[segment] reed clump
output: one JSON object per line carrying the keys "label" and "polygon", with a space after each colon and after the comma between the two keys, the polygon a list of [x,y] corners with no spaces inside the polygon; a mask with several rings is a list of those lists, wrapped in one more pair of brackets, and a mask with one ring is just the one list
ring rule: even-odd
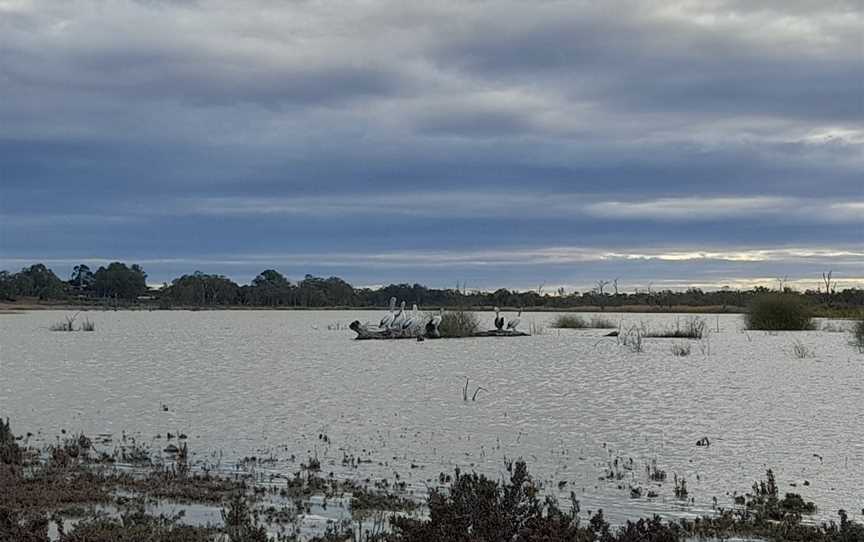
{"label": "reed clump", "polygon": [[813,356],[814,352],[799,339],[796,339],[792,344],[792,352],[794,356],[798,359],[804,359]]}
{"label": "reed clump", "polygon": [[685,357],[691,355],[691,345],[684,343],[676,343],[678,342],[672,344],[671,350],[673,355],[679,357]]}
{"label": "reed clump", "polygon": [[852,328],[853,344],[860,352],[864,353],[864,318],[860,318],[860,319],[856,321]]}
{"label": "reed clump", "polygon": [[765,294],[758,297],[750,304],[749,311],[745,316],[746,328],[753,330],[780,331],[791,331],[810,330],[814,329],[812,318],[812,309],[799,296],[788,294],[774,293],[776,294]]}
{"label": "reed clump", "polygon": [[78,312],[73,315],[71,316],[65,316],[65,321],[57,322],[50,325],[49,328],[52,331],[72,332],[73,331],[83,331],[90,332],[95,331],[95,323],[85,317],[84,321],[76,329],[75,322],[78,316]]}
{"label": "reed clump", "polygon": [[449,310],[443,314],[438,330],[442,337],[468,337],[473,335],[479,330],[480,324],[479,318],[474,312],[462,309]]}
{"label": "reed clump", "polygon": [[698,317],[689,317],[682,324],[681,320],[676,320],[675,328],[670,328],[660,331],[649,331],[646,336],[652,338],[668,338],[691,339],[702,339],[708,330],[706,321]]}
{"label": "reed clump", "polygon": [[66,317],[66,321],[60,322],[56,322],[50,325],[49,329],[52,331],[61,331],[70,332],[75,330],[74,325],[74,317],[72,318]]}

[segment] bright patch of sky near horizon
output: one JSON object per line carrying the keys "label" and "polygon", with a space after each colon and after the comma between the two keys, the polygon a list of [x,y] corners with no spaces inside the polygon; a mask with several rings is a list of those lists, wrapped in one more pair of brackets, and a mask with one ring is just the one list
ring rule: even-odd
{"label": "bright patch of sky near horizon", "polygon": [[585,288],[600,278],[620,278],[623,285],[746,286],[786,276],[807,287],[830,268],[843,286],[864,286],[864,8],[857,1],[563,2],[366,2],[76,1],[0,0],[0,268],[12,269],[43,260],[65,277],[75,263],[141,262],[155,284],[195,270],[222,273],[243,282],[271,266],[296,279],[307,273],[342,276],[356,285],[412,281],[438,286],[535,288],[540,284]]}

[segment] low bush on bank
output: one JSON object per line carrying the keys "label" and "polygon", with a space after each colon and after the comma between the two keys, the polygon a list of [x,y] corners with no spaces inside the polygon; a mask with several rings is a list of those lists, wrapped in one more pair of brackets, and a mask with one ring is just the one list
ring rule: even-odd
{"label": "low bush on bank", "polygon": [[810,330],[814,328],[812,320],[812,309],[798,296],[787,294],[766,294],[758,297],[753,301],[745,317],[746,327],[752,330],[783,331]]}
{"label": "low bush on bank", "polygon": [[479,330],[480,324],[479,319],[474,312],[458,309],[460,310],[452,310],[444,312],[441,323],[438,327],[441,337],[468,337],[473,335]]}

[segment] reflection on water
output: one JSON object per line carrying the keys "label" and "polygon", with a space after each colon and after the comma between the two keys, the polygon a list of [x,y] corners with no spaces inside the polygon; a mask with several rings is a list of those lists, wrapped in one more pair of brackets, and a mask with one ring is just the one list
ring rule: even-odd
{"label": "reflection on water", "polygon": [[[11,417],[15,431],[37,433],[36,439],[50,440],[62,430],[137,435],[162,450],[166,432],[185,433],[195,459],[226,466],[246,456],[270,457],[266,470],[291,474],[311,455],[320,458],[323,472],[356,478],[385,478],[417,493],[455,467],[502,474],[505,459],[523,457],[550,492],[576,492],[584,511],[602,507],[612,519],[646,514],[695,515],[711,508],[715,496],[720,506],[732,506],[731,491],[744,491],[770,467],[776,472],[781,491],[794,491],[817,503],[827,518],[843,507],[859,513],[864,500],[864,357],[848,345],[848,334],[827,332],[743,333],[738,315],[708,316],[711,348],[694,343],[690,357],[673,357],[671,339],[645,339],[643,353],[633,353],[599,330],[546,330],[543,335],[502,340],[492,338],[431,341],[352,341],[353,333],[334,324],[376,319],[379,314],[360,311],[276,312],[272,311],[178,312],[95,312],[88,315],[96,325],[95,333],[58,333],[47,328],[65,314],[53,311],[0,316],[0,414]],[[614,317],[660,329],[685,315],[628,315]],[[674,499],[672,476],[685,477],[692,503]],[[646,467],[654,459],[669,479],[660,485],[649,482]],[[600,480],[616,459],[629,466],[618,480]],[[796,338],[813,350],[813,357],[798,360],[791,349]],[[523,324],[547,325],[554,314],[526,314]],[[466,376],[470,387],[483,386],[475,401],[461,399]],[[631,487],[642,487],[642,498],[631,498]],[[710,437],[710,447],[695,446],[701,437]],[[480,315],[491,325],[492,313]]]}

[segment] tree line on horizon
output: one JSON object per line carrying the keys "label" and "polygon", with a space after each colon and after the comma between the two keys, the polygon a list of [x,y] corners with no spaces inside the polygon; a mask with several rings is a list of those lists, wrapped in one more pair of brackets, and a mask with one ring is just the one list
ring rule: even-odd
{"label": "tree line on horizon", "polygon": [[[606,290],[613,282],[600,280],[591,291],[566,293],[563,289],[546,294],[540,289],[529,291],[515,291],[502,288],[494,291],[468,291],[463,288],[438,289],[416,284],[393,284],[379,288],[356,288],[339,277],[325,278],[307,275],[300,281],[291,281],[278,271],[268,268],[246,285],[241,285],[222,275],[197,272],[184,275],[158,289],[149,288],[146,283],[147,274],[140,265],[113,262],[94,270],[83,264],[74,267],[69,280],[62,280],[48,267],[38,262],[15,273],[0,270],[0,300],[13,301],[19,298],[37,298],[41,300],[123,304],[146,303],[162,307],[183,306],[212,307],[227,306],[298,307],[367,307],[386,306],[391,297],[428,307],[484,306],[557,308],[598,307],[602,309],[628,305],[650,306],[670,309],[675,306],[746,307],[756,296],[773,291],[764,287],[742,290],[723,289],[705,292],[701,289],[619,292],[616,280],[612,292]],[[804,297],[811,302],[842,308],[864,307],[864,289],[850,288],[838,291],[829,274],[824,290],[797,292],[780,284],[780,291]]]}

